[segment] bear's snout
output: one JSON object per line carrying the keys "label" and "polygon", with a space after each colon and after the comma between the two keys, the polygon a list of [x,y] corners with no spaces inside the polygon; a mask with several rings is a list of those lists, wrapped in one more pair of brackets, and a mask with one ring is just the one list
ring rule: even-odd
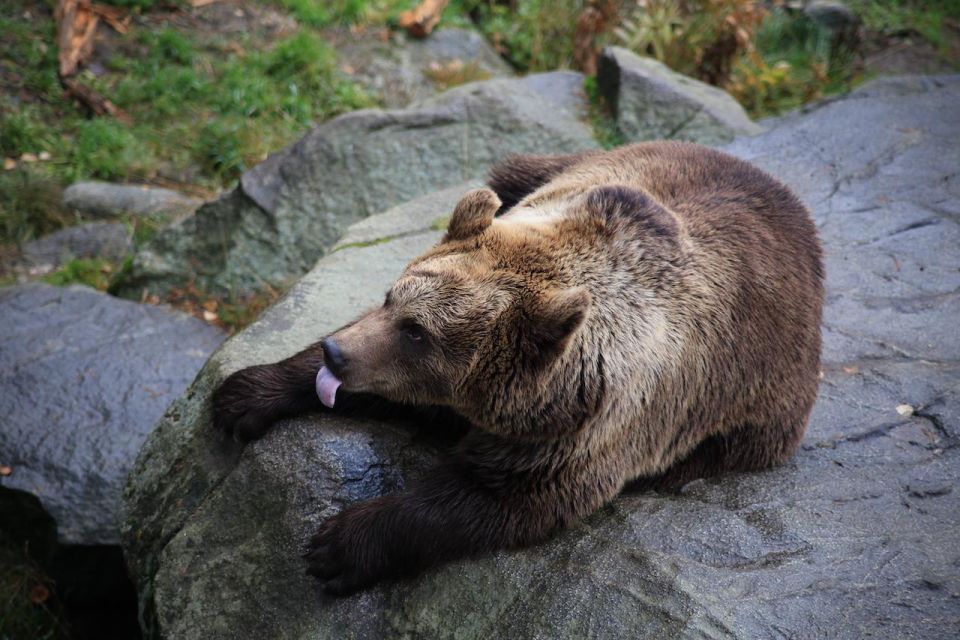
{"label": "bear's snout", "polygon": [[341,348],[330,336],[321,341],[321,346],[323,351],[325,364],[330,371],[335,375],[340,377],[346,364],[346,359]]}

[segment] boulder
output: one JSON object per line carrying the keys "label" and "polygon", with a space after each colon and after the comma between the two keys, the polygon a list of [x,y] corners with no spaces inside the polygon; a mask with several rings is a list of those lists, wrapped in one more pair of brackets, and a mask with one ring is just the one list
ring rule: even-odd
{"label": "boulder", "polygon": [[583,98],[579,87],[571,87],[569,73],[554,73],[520,79],[502,79],[466,84],[403,111],[363,110],[343,115],[316,128],[298,142],[243,174],[239,189],[200,209],[195,215],[163,231],[136,255],[128,283],[120,293],[139,298],[144,288],[159,293],[193,279],[202,287],[233,293],[255,290],[266,284],[280,284],[306,272],[352,223],[404,201],[484,175],[492,163],[512,153],[557,153],[596,148],[590,128],[576,117]]}
{"label": "boulder", "polygon": [[512,69],[496,52],[483,36],[475,31],[455,28],[446,28],[435,31],[426,39],[414,39],[399,33],[385,41],[375,37],[361,37],[346,30],[342,33],[334,32],[330,33],[341,60],[349,60],[349,65],[341,65],[341,70],[379,98],[386,108],[402,108],[414,102],[432,97],[448,83],[482,80],[513,75]]}
{"label": "boulder", "polygon": [[25,282],[54,271],[73,259],[102,259],[112,262],[119,262],[133,250],[132,234],[126,224],[115,222],[93,222],[65,228],[38,238],[4,254],[0,251],[0,278],[8,277],[19,282]]}
{"label": "boulder", "polygon": [[[170,310],[120,300],[84,287],[59,288],[39,283],[0,289],[0,435],[0,466],[11,467],[9,476],[0,476],[1,487],[32,492],[56,522],[61,543],[90,545],[118,543],[117,514],[124,479],[146,437],[172,400],[181,395],[224,336],[222,332],[196,319]],[[4,512],[4,518],[20,516]]]}
{"label": "boulder", "polygon": [[761,127],[752,121],[736,100],[723,90],[675,72],[654,59],[640,56],[620,47],[607,47],[603,51],[598,64],[597,82],[601,93],[613,110],[619,131],[628,142],[657,139],[675,139],[717,145],[730,142],[738,135],[755,135],[762,131]]}
{"label": "boulder", "polygon": [[179,218],[191,214],[204,202],[200,199],[189,197],[169,189],[139,185],[116,184],[96,181],[77,182],[64,190],[62,204],[65,209],[96,217],[113,218],[125,215],[144,216],[158,216],[169,219]]}
{"label": "boulder", "polygon": [[285,358],[382,300],[382,293],[408,260],[437,241],[454,193],[432,195],[354,226],[339,249],[329,254],[259,321],[227,342],[151,434],[130,476],[124,498],[123,543],[139,591],[147,638],[229,638],[237,636],[312,638],[703,638],[832,637],[952,638],[960,615],[960,490],[960,337],[955,329],[960,310],[960,190],[954,141],[960,136],[960,117],[949,107],[960,101],[960,76],[875,85],[784,122],[768,134],[738,141],[727,149],[771,171],[790,184],[813,210],[826,249],[828,278],[822,389],[805,440],[793,461],[771,471],[692,482],[678,496],[628,490],[607,507],[543,545],[450,564],[412,580],[381,585],[345,599],[327,599],[304,572],[300,551],[318,524],[345,504],[398,489],[442,454],[436,434],[400,421],[352,418],[333,411],[281,421],[263,440],[241,447],[212,433],[209,394],[225,376],[245,366]]}
{"label": "boulder", "polygon": [[20,267],[33,275],[51,272],[70,260],[80,258],[87,259],[98,258],[115,262],[123,259],[133,248],[131,233],[126,224],[101,222],[99,223],[88,223],[62,229],[25,244],[21,249]]}

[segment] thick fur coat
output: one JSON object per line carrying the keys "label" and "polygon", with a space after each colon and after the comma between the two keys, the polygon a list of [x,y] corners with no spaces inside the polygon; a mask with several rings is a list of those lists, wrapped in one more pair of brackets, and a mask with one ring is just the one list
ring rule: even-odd
{"label": "thick fur coat", "polygon": [[448,406],[473,426],[448,460],[408,491],[351,506],[321,526],[307,553],[309,568],[332,593],[348,593],[383,578],[410,574],[434,563],[494,549],[532,544],[599,508],[633,480],[664,489],[722,472],[760,470],[788,459],[802,438],[818,387],[823,277],[821,250],[808,211],[786,187],[748,163],[699,145],[659,141],[573,156],[514,157],[493,169],[488,188],[471,192],[458,203],[443,241],[410,264],[388,293],[384,304],[288,361],[246,369],[228,378],[214,396],[217,426],[245,438],[258,436],[276,417],[318,408],[313,380],[322,366],[331,391],[370,392],[401,403]]}

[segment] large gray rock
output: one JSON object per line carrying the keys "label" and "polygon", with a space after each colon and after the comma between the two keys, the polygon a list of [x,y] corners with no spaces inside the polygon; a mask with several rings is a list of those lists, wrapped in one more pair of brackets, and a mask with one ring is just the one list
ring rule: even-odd
{"label": "large gray rock", "polygon": [[62,229],[25,244],[22,248],[22,261],[24,266],[31,270],[52,271],[68,261],[77,258],[98,258],[110,261],[118,261],[124,258],[133,248],[131,232],[124,223],[88,223]]}
{"label": "large gray rock", "polygon": [[512,153],[559,153],[597,147],[589,128],[576,117],[583,93],[569,83],[569,74],[559,73],[514,80],[493,80],[461,86],[409,109],[392,111],[364,110],[343,115],[316,128],[303,139],[242,175],[240,188],[160,234],[137,254],[125,294],[139,296],[144,288],[157,291],[194,279],[201,286],[235,293],[284,282],[307,271],[353,222],[416,197],[484,175],[492,163]]}
{"label": "large gray rock", "polygon": [[444,566],[412,581],[385,585],[342,600],[325,599],[302,570],[301,547],[320,521],[352,501],[395,490],[423,470],[438,451],[416,426],[347,418],[332,412],[283,421],[263,439],[242,450],[212,434],[208,399],[214,386],[235,369],[288,356],[382,299],[382,292],[410,258],[439,239],[436,221],[449,212],[449,192],[385,213],[373,232],[374,218],[348,232],[355,241],[330,254],[258,322],[225,344],[151,435],[131,475],[125,496],[124,544],[152,638],[227,638],[244,635],[302,638],[824,638],[953,638],[960,618],[960,341],[955,325],[960,313],[960,180],[956,142],[960,133],[960,76],[875,85],[792,119],[762,137],[740,140],[728,149],[779,175],[811,206],[822,233],[829,267],[822,390],[805,441],[793,461],[775,470],[690,483],[680,496],[626,492],[608,507],[542,546]]}
{"label": "large gray rock", "polygon": [[92,181],[74,183],[64,190],[62,204],[64,208],[97,217],[116,217],[127,214],[144,217],[153,216],[161,216],[165,218],[178,218],[192,213],[204,202],[200,199],[189,197],[173,190],[143,185],[131,185]]}
{"label": "large gray rock", "polygon": [[601,92],[614,111],[617,127],[627,141],[637,141],[659,139],[674,139],[716,145],[730,142],[737,135],[754,135],[762,131],[730,95],[718,88],[677,73],[652,58],[642,57],[620,47],[607,47],[603,51],[598,63],[597,81]]}
{"label": "large gray rock", "polygon": [[[10,476],[0,478],[0,486],[27,491],[35,495],[56,521],[61,542],[72,544],[117,544],[117,513],[124,479],[146,437],[172,400],[181,395],[225,335],[197,319],[166,309],[119,300],[85,287],[60,288],[39,284],[0,289],[0,465],[12,467]],[[18,517],[4,512],[3,517]]]}
{"label": "large gray rock", "polygon": [[409,38],[400,33],[394,34],[387,42],[375,37],[361,37],[349,31],[329,33],[340,59],[346,63],[340,66],[354,80],[379,97],[385,107],[399,108],[433,96],[447,84],[459,78],[473,81],[514,75],[512,69],[496,52],[483,36],[475,31],[453,28],[445,28],[435,31],[426,39]]}

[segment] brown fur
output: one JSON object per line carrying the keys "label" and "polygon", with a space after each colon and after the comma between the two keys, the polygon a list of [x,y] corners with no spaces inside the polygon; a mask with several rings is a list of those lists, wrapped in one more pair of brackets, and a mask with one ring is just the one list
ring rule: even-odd
{"label": "brown fur", "polygon": [[[745,162],[707,148],[686,143],[664,142],[633,145],[609,152],[547,158],[518,157],[493,170],[490,190],[471,192],[457,205],[445,240],[409,265],[382,306],[325,339],[343,355],[334,368],[346,391],[374,393],[399,402],[449,406],[475,426],[442,466],[409,491],[349,507],[320,527],[307,552],[308,565],[332,593],[347,593],[386,577],[410,574],[437,562],[499,548],[528,545],[596,510],[634,479],[667,489],[701,476],[766,468],[789,458],[802,437],[818,386],[823,267],[815,229],[804,207],[783,185]],[[256,435],[272,417],[317,405],[307,390],[323,358],[317,345],[283,363],[238,372],[214,396],[219,426]]]}

